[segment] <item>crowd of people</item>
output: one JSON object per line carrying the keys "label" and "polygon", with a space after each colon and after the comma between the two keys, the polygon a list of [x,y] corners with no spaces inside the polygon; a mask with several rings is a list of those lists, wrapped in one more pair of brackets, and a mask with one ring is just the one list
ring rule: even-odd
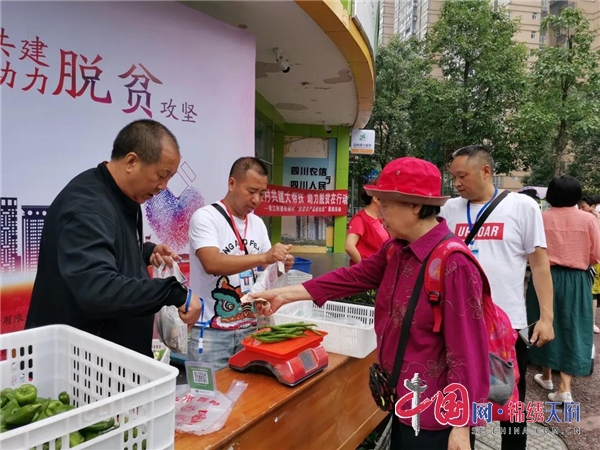
{"label": "crowd of people", "polygon": [[[224,198],[195,211],[189,224],[190,288],[173,278],[151,279],[147,266],[170,265],[180,257],[165,244],[144,243],[141,204],[163,191],[182,160],[176,138],[167,128],[154,120],[138,120],[121,129],[114,142],[111,159],[73,178],[51,204],[42,234],[38,268],[26,328],[60,323],[71,325],[150,356],[154,314],[166,305],[173,305],[192,330],[188,358],[213,364],[217,370],[227,366],[229,357],[241,349],[241,341],[257,326],[257,315],[271,315],[288,302],[312,299],[318,304],[376,288],[375,316],[378,362],[372,369],[379,380],[390,380],[396,364],[400,368],[397,383],[388,390],[399,395],[407,392],[404,382],[418,372],[432,393],[459,382],[474,402],[487,402],[493,382],[488,362],[492,344],[484,301],[489,287],[496,306],[507,316],[515,358],[515,380],[520,402],[525,399],[528,360],[543,368],[534,381],[549,390],[550,401],[572,402],[571,378],[590,374],[595,309],[592,293],[599,294],[600,228],[595,198],[583,197],[580,182],[569,176],[555,177],[548,187],[547,200],[552,208],[542,213],[536,201],[525,195],[503,191],[494,186],[494,160],[484,146],[472,145],[458,149],[452,156],[449,169],[459,197],[443,196],[441,173],[434,164],[409,156],[388,163],[377,180],[363,188],[364,207],[350,222],[346,244],[351,264],[298,285],[250,294],[265,301],[252,306],[239,301],[255,282],[258,268],[282,261],[287,272],[294,263],[290,245],[271,244],[264,222],[254,214],[267,188],[267,168],[258,158],[244,157],[232,163]],[[475,418],[468,407],[469,420],[461,426],[440,423],[431,407],[420,417],[420,431],[417,436],[410,420],[392,415],[392,449],[473,449]],[[463,249],[449,254],[443,273],[436,273],[444,290],[437,310],[422,282],[430,255],[445,240],[449,249]],[[505,421],[500,424],[508,430],[502,436],[502,450],[524,450],[527,444],[526,422]],[[551,371],[560,371],[560,382],[555,390]],[[528,339],[521,339],[517,332],[529,329]],[[407,334],[402,332],[405,316],[409,315]],[[526,268],[531,271],[531,282],[526,282]]]}

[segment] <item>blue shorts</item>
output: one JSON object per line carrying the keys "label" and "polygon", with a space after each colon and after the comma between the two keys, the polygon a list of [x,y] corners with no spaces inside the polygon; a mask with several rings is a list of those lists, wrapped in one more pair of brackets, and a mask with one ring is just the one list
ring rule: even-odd
{"label": "blue shorts", "polygon": [[228,367],[229,358],[234,354],[243,349],[241,343],[244,338],[249,334],[256,331],[256,327],[252,327],[235,330],[221,330],[209,328],[204,328],[203,339],[203,352],[198,354],[198,342],[200,331],[200,327],[193,327],[188,347],[188,360],[193,361],[199,361],[214,365],[215,371]]}

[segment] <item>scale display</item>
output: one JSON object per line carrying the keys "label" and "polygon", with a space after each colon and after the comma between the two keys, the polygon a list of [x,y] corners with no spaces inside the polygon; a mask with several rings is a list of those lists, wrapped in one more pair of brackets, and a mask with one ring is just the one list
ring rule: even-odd
{"label": "scale display", "polygon": [[311,371],[316,368],[317,368],[317,362],[311,349],[309,349],[302,352],[298,355],[304,368],[307,373]]}

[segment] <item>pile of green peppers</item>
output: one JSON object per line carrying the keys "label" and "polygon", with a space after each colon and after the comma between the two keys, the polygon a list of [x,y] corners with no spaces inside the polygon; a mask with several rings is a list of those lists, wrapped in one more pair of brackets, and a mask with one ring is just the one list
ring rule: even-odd
{"label": "pile of green peppers", "polygon": [[[38,390],[33,384],[25,384],[16,389],[6,388],[0,392],[0,433],[36,422],[75,409],[67,392],[61,392],[56,399],[38,397]],[[70,434],[69,439],[69,446],[74,447],[118,427],[114,418],[102,421]],[[61,450],[63,440],[59,437],[55,442],[55,450]],[[43,445],[44,450],[49,449],[49,442]]]}

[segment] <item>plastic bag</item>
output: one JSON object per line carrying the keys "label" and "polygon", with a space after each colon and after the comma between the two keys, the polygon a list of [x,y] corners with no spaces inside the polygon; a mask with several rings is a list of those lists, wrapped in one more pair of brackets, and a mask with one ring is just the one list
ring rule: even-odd
{"label": "plastic bag", "polygon": [[[155,315],[155,327],[160,339],[166,347],[170,349],[173,353],[187,354],[188,342],[188,326],[180,319],[177,306],[165,306]],[[163,264],[159,268],[153,267],[153,278],[166,278],[173,276],[183,284],[187,281],[181,272],[177,263],[174,261],[172,269]]]}
{"label": "plastic bag", "polygon": [[226,395],[217,391],[214,398],[195,396],[190,392],[188,385],[181,385],[177,387],[176,392],[175,417],[175,429],[180,432],[201,435],[208,434],[220,430],[225,424],[237,400],[247,387],[247,383],[235,379]]}
{"label": "plastic bag", "polygon": [[[254,293],[286,286],[288,282],[288,275],[285,271],[285,264],[280,260],[279,262],[269,265],[259,276],[250,289],[250,293]],[[257,313],[257,327],[260,328],[266,327],[272,324],[272,320],[270,317],[259,315]],[[268,305],[269,301],[262,299],[253,299],[247,294],[240,299],[241,303],[257,303],[262,302]],[[253,311],[256,312],[256,310],[253,306]]]}

